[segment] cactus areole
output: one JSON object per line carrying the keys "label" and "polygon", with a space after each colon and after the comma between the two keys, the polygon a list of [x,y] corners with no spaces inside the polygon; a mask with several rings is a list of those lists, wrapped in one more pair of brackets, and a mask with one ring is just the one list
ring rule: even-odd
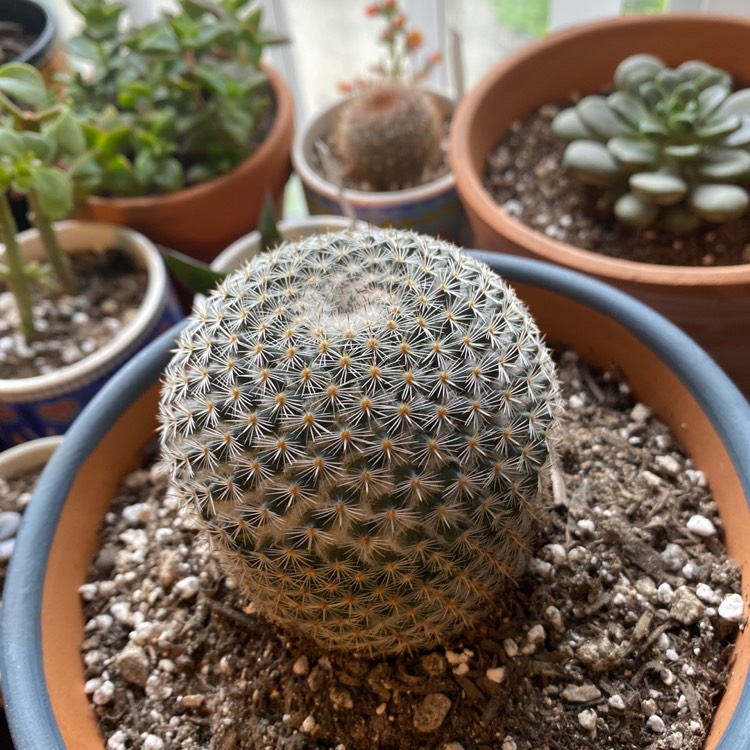
{"label": "cactus areole", "polygon": [[553,363],[532,318],[511,289],[489,268],[444,241],[403,231],[374,229],[321,235],[286,244],[235,271],[193,313],[163,380],[160,414],[163,453],[172,475],[172,490],[195,509],[224,565],[269,620],[307,635],[326,648],[384,654],[434,646],[479,619],[491,603],[523,570],[539,531],[541,475],[549,460],[548,436],[556,416],[557,386]]}

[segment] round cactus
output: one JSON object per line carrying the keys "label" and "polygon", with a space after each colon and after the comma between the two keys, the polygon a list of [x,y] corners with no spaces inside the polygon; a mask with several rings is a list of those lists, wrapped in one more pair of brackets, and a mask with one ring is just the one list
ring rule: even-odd
{"label": "round cactus", "polygon": [[372,229],[322,235],[283,245],[232,273],[193,313],[164,376],[160,413],[163,451],[174,491],[196,509],[220,558],[260,611],[274,622],[303,632],[327,648],[384,654],[434,645],[480,618],[490,601],[521,573],[535,542],[539,524],[541,474],[548,462],[548,434],[556,418],[557,386],[553,363],[529,314],[513,292],[492,270],[443,241],[405,231]]}
{"label": "round cactus", "polygon": [[356,94],[343,106],[337,119],[333,140],[336,151],[342,162],[342,171],[346,177],[365,181],[378,191],[418,184],[427,168],[434,165],[439,159],[442,134],[442,118],[438,108],[428,93],[412,85],[395,81],[386,83],[372,83]]}

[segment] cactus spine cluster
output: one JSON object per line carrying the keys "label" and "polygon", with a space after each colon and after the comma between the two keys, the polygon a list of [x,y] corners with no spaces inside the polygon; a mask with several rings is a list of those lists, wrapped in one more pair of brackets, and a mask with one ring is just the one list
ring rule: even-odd
{"label": "cactus spine cluster", "polygon": [[420,184],[426,170],[439,161],[442,135],[442,116],[438,107],[428,93],[412,85],[397,81],[371,83],[357,93],[343,106],[337,119],[333,139],[334,147],[342,163],[342,172],[345,177],[363,181],[376,190],[386,190]]}
{"label": "cactus spine cluster", "polygon": [[539,528],[541,475],[549,460],[548,434],[556,419],[557,387],[554,366],[529,313],[508,286],[485,265],[463,254],[447,242],[405,231],[372,229],[320,235],[284,245],[232,273],[193,313],[164,376],[160,412],[163,454],[171,473],[171,488],[197,511],[219,556],[258,609],[270,620],[310,636],[326,648],[384,654],[432,646],[480,618],[490,601],[523,571]]}
{"label": "cactus spine cluster", "polygon": [[679,233],[694,230],[702,220],[719,223],[736,218],[746,211],[750,202],[747,189],[739,183],[750,181],[750,88],[733,92],[731,77],[726,72],[699,61],[688,61],[673,70],[653,55],[639,54],[622,60],[615,73],[615,91],[608,96],[593,95],[584,97],[575,107],[562,111],[553,122],[553,131],[569,142],[562,162],[569,172],[589,184],[609,188],[616,218],[624,224],[642,228],[658,222],[668,229]]}

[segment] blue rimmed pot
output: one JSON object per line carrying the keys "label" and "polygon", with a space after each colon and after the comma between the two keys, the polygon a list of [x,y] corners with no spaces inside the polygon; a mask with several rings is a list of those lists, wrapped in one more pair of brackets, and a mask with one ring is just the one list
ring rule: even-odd
{"label": "blue rimmed pot", "polygon": [[[417,187],[391,191],[365,191],[346,188],[343,193],[358,219],[377,226],[402,228],[440,237],[461,244],[467,229],[466,219],[456,188],[452,172]],[[316,142],[323,140],[333,131],[336,118],[349,99],[343,98],[321,109],[296,131],[292,149],[292,164],[302,183],[309,212],[314,215],[339,215],[343,213],[339,186],[324,178],[314,167]],[[451,98],[435,90],[429,92],[445,117],[451,117],[456,105]]]}
{"label": "blue rimmed pot", "polygon": [[[162,258],[153,243],[141,234],[126,228],[102,223],[70,221],[56,224],[56,232],[62,249],[69,254],[89,250],[100,252],[115,247],[131,255],[136,265],[147,271],[147,281],[143,299],[135,315],[104,346],[77,362],[50,373],[26,378],[12,378],[5,371],[0,381],[0,449],[38,437],[64,433],[85,405],[117,369],[145,345],[183,316],[172,289]],[[37,230],[27,230],[18,236],[25,261],[43,258],[43,249]],[[0,263],[5,250],[0,245]]]}
{"label": "blue rimmed pot", "polygon": [[[1,630],[6,709],[17,750],[59,749],[102,750],[105,745],[84,691],[84,674],[79,648],[84,636],[84,618],[78,590],[99,544],[97,529],[125,473],[139,465],[142,447],[155,436],[159,376],[168,360],[177,329],[173,329],[135,358],[112,379],[78,419],[41,477],[36,491],[48,500],[43,512],[32,501],[14,553],[5,594],[6,605]],[[750,576],[746,575],[750,558],[750,405],[708,355],[667,320],[630,297],[588,277],[536,261],[482,253],[477,255],[513,284],[528,305],[551,344],[566,344],[592,365],[617,369],[630,385],[636,398],[655,411],[710,480],[726,534],[727,549],[742,569],[743,598],[750,596]],[[707,750],[747,750],[750,746],[750,678],[750,631],[739,633],[731,673],[706,746]]]}

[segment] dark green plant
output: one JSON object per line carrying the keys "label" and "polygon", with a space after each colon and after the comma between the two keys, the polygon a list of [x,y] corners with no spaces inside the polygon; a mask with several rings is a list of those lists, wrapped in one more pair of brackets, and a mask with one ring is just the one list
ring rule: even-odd
{"label": "dark green plant", "polygon": [[41,75],[34,67],[21,63],[8,63],[0,67],[0,230],[4,244],[7,265],[0,266],[0,277],[4,278],[15,297],[19,311],[21,332],[27,339],[35,336],[31,297],[31,281],[46,279],[45,268],[36,263],[23,263],[16,236],[18,231],[10,204],[10,195],[25,196],[28,202],[31,222],[39,231],[57,285],[63,292],[74,293],[75,283],[69,260],[58,244],[53,222],[72,214],[76,193],[96,183],[98,170],[87,150],[83,128],[68,106],[57,101],[47,88]]}
{"label": "dark green plant", "polygon": [[687,61],[673,70],[652,55],[638,54],[623,60],[615,71],[614,92],[607,96],[593,95],[584,97],[575,107],[560,112],[553,122],[553,132],[569,142],[562,160],[566,169],[584,182],[608,189],[618,221],[639,228],[658,222],[677,233],[695,229],[702,220],[719,223],[734,219],[746,212],[750,201],[745,184],[750,180],[750,89],[734,91],[730,75],[701,61]]}
{"label": "dark green plant", "polygon": [[194,509],[221,558],[258,609],[274,622],[302,631],[327,648],[386,653],[431,646],[481,618],[489,603],[522,572],[535,543],[540,515],[541,477],[548,464],[549,433],[555,423],[557,390],[554,366],[533,319],[511,289],[485,265],[461,253],[450,243],[405,231],[372,229],[317,235],[257,256],[227,278],[194,312],[164,376],[160,410],[162,445],[174,492]]}
{"label": "dark green plant", "polygon": [[233,169],[251,153],[261,140],[260,130],[272,101],[268,78],[259,66],[264,46],[283,40],[261,29],[261,11],[253,0],[180,0],[177,12],[140,28],[130,24],[124,4],[115,0],[73,0],[73,5],[83,18],[84,30],[69,43],[70,52],[86,61],[85,68],[72,74],[66,82],[73,105],[84,118],[87,141],[96,150],[103,173],[99,194],[115,196],[132,196],[169,193],[213,178]]}

